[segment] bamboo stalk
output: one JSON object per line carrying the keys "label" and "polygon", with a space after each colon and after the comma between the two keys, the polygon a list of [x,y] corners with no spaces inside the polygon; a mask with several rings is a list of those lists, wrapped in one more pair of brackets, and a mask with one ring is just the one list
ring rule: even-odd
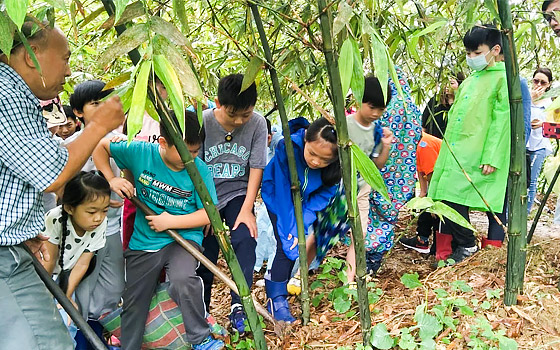
{"label": "bamboo stalk", "polygon": [[[287,155],[290,178],[292,196],[297,227],[301,285],[302,289],[301,295],[303,324],[305,325],[309,322],[310,314],[309,281],[308,283],[308,265],[306,247],[305,229],[303,220],[302,201],[294,153],[293,145],[291,141],[290,131],[288,123],[288,119],[284,104],[280,85],[276,71],[272,65],[272,55],[257,5],[250,1],[249,6],[252,12],[264,52],[273,86],[276,102],[281,120]],[[281,242],[276,243],[281,245]]]}
{"label": "bamboo stalk", "polygon": [[542,213],[548,199],[555,185],[560,174],[560,165],[555,173],[543,198],[540,205],[534,218],[530,229],[527,235],[527,243],[528,245],[531,241],[540,217]]}
{"label": "bamboo stalk", "polygon": [[[232,246],[230,240],[219,213],[204,182],[182,137],[182,133],[172,120],[164,101],[159,94],[153,87],[153,82],[150,82],[150,86],[148,90],[148,96],[154,105],[160,118],[160,121],[170,136],[183,162],[188,173],[208,215],[209,219],[223,255],[227,263],[233,278],[236,283],[243,306],[248,319],[248,323],[254,337],[256,348],[259,350],[267,349],[266,341],[256,309],[252,299],[250,291]],[[109,16],[114,14],[114,5],[113,0],[101,0]],[[140,56],[136,49],[130,52],[129,56],[134,64],[138,64]],[[114,27],[119,35],[127,28],[123,25]]]}
{"label": "bamboo stalk", "polygon": [[[349,139],[346,118],[344,110],[344,99],[337,59],[334,54],[333,49],[332,31],[330,17],[330,11],[327,7],[325,0],[317,0],[318,8],[320,15],[320,23],[323,41],[323,51],[326,61],[331,88],[338,140],[339,154],[341,162],[344,187],[347,194],[352,194],[352,181],[355,181],[355,174],[352,173],[352,157],[350,147],[351,142]],[[363,340],[364,345],[369,345],[369,339],[371,327],[371,319],[369,307],[367,286],[365,279],[366,271],[364,239],[358,211],[353,201],[348,200],[348,215],[355,249],[356,261],[356,275],[358,295],[358,301]],[[386,72],[380,72],[380,74],[386,74]]]}
{"label": "bamboo stalk", "polygon": [[504,52],[510,104],[511,126],[511,147],[509,179],[508,188],[508,235],[509,239],[506,272],[506,284],[504,294],[504,305],[513,305],[517,303],[517,295],[523,292],[523,284],[526,260],[527,230],[527,207],[524,129],[524,121],[518,64],[516,55],[512,19],[510,6],[508,0],[498,0],[497,4],[502,25],[503,51]]}

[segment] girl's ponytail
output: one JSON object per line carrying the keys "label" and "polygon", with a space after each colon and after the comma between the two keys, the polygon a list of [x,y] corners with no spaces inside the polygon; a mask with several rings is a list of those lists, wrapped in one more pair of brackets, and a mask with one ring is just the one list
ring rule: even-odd
{"label": "girl's ponytail", "polygon": [[60,254],[58,263],[61,269],[61,271],[64,270],[64,254],[66,242],[66,239],[69,234],[67,226],[68,216],[68,214],[64,208],[64,206],[62,206],[61,222],[62,228],[60,244],[59,250],[59,254]]}

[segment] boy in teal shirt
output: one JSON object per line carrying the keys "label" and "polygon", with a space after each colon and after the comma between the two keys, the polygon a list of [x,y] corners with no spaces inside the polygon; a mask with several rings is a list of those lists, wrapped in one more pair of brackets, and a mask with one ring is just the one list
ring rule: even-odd
{"label": "boy in teal shirt", "polygon": [[[442,144],[440,153],[436,162],[429,189],[429,197],[443,201],[452,207],[468,220],[470,208],[486,211],[486,205],[470,183],[452,155],[450,148],[472,181],[495,213],[501,213],[505,210],[504,203],[510,157],[510,119],[508,89],[504,62],[496,62],[501,50],[501,34],[493,24],[472,27],[466,34],[463,40],[467,53],[467,63],[474,72],[460,85],[455,101],[448,115],[449,122],[444,136],[447,142]],[[456,262],[460,262],[478,250],[473,232],[446,219],[436,240],[436,258],[443,260],[450,258]],[[455,247],[450,256],[452,239]]]}
{"label": "boy in teal shirt", "polygon": [[[115,177],[109,165],[109,158],[113,157],[120,169],[129,169],[133,175],[138,198],[159,215],[150,216],[136,215],[133,234],[128,248],[125,253],[126,269],[126,282],[123,296],[122,331],[121,341],[123,350],[136,350],[141,348],[145,325],[151,299],[157,285],[161,270],[165,268],[170,282],[169,291],[170,296],[179,306],[184,320],[187,341],[193,344],[193,349],[215,350],[223,348],[224,343],[211,337],[209,327],[205,319],[205,312],[202,281],[196,274],[197,262],[193,256],[185,250],[163,231],[174,228],[184,238],[201,250],[203,236],[202,227],[209,224],[209,219],[191,180],[177,151],[165,129],[160,125],[161,136],[158,144],[134,141],[129,145],[125,142],[112,143],[107,139],[102,140],[94,152],[94,162],[110,183],[112,190],[123,197],[131,197],[134,193],[134,186],[124,178]],[[197,167],[215,203],[217,200],[214,182],[206,164],[197,156],[204,138],[196,114],[187,111],[185,123],[186,136],[185,141]]]}

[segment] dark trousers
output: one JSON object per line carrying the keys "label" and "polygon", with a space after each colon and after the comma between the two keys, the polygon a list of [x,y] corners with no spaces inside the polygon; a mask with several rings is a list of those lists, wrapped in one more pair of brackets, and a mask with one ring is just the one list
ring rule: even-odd
{"label": "dark trousers", "polygon": [[289,259],[284,252],[281,239],[280,239],[277,228],[277,216],[269,211],[268,212],[272,225],[276,241],[276,251],[270,272],[271,274],[271,280],[275,282],[282,282],[286,281],[290,278],[293,267],[294,267],[295,261]]}
{"label": "dark trousers", "polygon": [[423,213],[419,215],[417,223],[417,232],[418,236],[422,237],[423,240],[428,239],[435,232],[439,230],[439,218],[432,216],[432,214],[427,212],[423,212]]}
{"label": "dark trousers", "polygon": [[[231,231],[230,235],[233,248],[236,255],[249,288],[251,288],[253,281],[253,271],[256,260],[256,255],[255,251],[257,242],[250,234],[249,230],[245,224],[240,224],[237,229]],[[226,206],[220,210],[220,215],[230,229],[232,229],[245,199],[245,196],[238,196],[228,202]],[[213,273],[202,265],[198,268],[197,273],[202,279],[204,283],[204,299],[206,306],[208,312],[211,298],[211,290],[214,277]],[[203,239],[204,255],[216,265],[219,253],[219,246],[215,236],[211,234]],[[241,298],[236,294],[231,291],[232,304],[241,304]]]}
{"label": "dark trousers", "polygon": [[[186,340],[192,344],[200,344],[210,333],[210,329],[205,319],[205,312],[203,298],[203,287],[201,279],[196,275],[197,261],[194,257],[175,242],[174,242],[156,252],[150,252],[131,250],[125,251],[126,275],[126,282],[123,296],[122,331],[121,343],[123,350],[141,350],[143,335],[151,301],[158,283],[161,270],[165,267],[170,283],[168,291],[170,296],[178,305],[181,311],[186,332]],[[194,246],[201,248],[198,244],[191,242]]]}

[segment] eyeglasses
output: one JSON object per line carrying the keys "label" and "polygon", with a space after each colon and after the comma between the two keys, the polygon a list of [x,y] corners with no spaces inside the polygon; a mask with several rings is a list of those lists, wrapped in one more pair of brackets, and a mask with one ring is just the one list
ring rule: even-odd
{"label": "eyeglasses", "polygon": [[545,20],[549,23],[554,19],[560,22],[558,19],[560,17],[559,14],[560,11],[551,11],[549,12],[543,12],[543,16]]}
{"label": "eyeglasses", "polygon": [[533,84],[536,85],[548,85],[549,83],[550,82],[538,79],[534,78],[536,79],[533,79]]}

